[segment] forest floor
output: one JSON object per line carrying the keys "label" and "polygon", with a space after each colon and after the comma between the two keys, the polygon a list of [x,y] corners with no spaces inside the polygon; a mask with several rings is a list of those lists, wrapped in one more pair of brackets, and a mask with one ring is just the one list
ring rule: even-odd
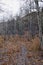
{"label": "forest floor", "polygon": [[28,40],[29,39],[25,36],[21,36],[21,37],[17,35],[13,36],[12,36],[5,38],[3,37],[5,36],[0,36],[0,65],[43,65],[43,51],[39,50],[40,43],[39,38],[40,37],[35,36],[34,39]]}

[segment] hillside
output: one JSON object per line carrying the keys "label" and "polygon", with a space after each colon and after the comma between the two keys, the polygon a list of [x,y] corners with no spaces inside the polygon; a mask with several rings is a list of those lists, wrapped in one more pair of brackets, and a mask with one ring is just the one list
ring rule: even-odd
{"label": "hillside", "polygon": [[[38,28],[37,15],[34,11],[33,13],[27,15],[23,17],[19,20],[15,21],[16,20],[7,21],[9,22],[4,22],[0,23],[0,34],[17,34],[15,33],[22,35],[20,34],[24,34],[24,31],[29,31],[29,33],[31,29],[31,34],[33,35],[38,34]],[[31,19],[31,20],[30,21],[30,19]],[[30,23],[31,23],[31,24],[30,25]]]}
{"label": "hillside", "polygon": [[[40,48],[40,42],[38,34],[38,28],[37,15],[34,11],[32,14],[27,15],[24,17],[16,21],[14,19],[10,21],[6,22],[4,22],[0,23],[0,65],[43,65],[43,52]],[[31,21],[31,29],[30,27],[30,23]],[[31,20],[30,21],[30,16],[31,16]],[[30,32],[30,28],[31,30],[31,35]]]}

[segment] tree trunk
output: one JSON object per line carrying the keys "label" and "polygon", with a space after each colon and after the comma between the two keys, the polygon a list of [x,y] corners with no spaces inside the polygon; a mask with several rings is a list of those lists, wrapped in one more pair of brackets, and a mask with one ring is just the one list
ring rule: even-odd
{"label": "tree trunk", "polygon": [[42,36],[42,31],[41,24],[40,15],[37,14],[38,23],[39,29],[39,35],[40,43],[41,49],[43,47]]}
{"label": "tree trunk", "polygon": [[39,11],[38,0],[36,0],[38,1],[34,3],[36,3],[36,8],[38,12],[37,13],[38,24],[39,28],[39,32],[40,44],[41,50],[43,46],[42,37],[42,33],[41,22],[40,15]]}

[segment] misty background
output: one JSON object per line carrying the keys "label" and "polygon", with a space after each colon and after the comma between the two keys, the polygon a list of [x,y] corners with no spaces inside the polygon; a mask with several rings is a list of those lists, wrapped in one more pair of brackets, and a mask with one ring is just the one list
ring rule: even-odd
{"label": "misty background", "polygon": [[[6,21],[11,19],[14,18],[16,19],[16,16],[24,16],[24,15],[29,13],[30,12],[29,7],[30,9],[30,1],[28,0],[0,0],[0,21],[1,23],[4,19]],[[31,12],[36,11],[36,6],[34,0],[31,0]],[[41,7],[43,7],[43,2],[40,2],[40,0],[39,1],[39,7],[43,8]],[[28,11],[27,13],[25,12]],[[29,2],[26,2],[27,1]],[[43,0],[42,0],[42,1],[43,1]]]}

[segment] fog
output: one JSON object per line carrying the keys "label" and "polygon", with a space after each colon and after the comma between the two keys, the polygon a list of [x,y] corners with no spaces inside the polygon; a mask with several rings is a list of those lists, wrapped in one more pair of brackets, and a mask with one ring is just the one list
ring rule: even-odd
{"label": "fog", "polygon": [[[20,14],[20,6],[21,8],[24,4],[26,0],[20,0],[22,1],[18,0],[0,0],[0,22],[2,22],[2,20],[8,21],[6,20],[13,18],[11,17],[15,17],[15,16]],[[42,8],[43,4],[43,3],[39,2],[39,6],[41,6]],[[33,1],[35,0],[31,0]]]}

